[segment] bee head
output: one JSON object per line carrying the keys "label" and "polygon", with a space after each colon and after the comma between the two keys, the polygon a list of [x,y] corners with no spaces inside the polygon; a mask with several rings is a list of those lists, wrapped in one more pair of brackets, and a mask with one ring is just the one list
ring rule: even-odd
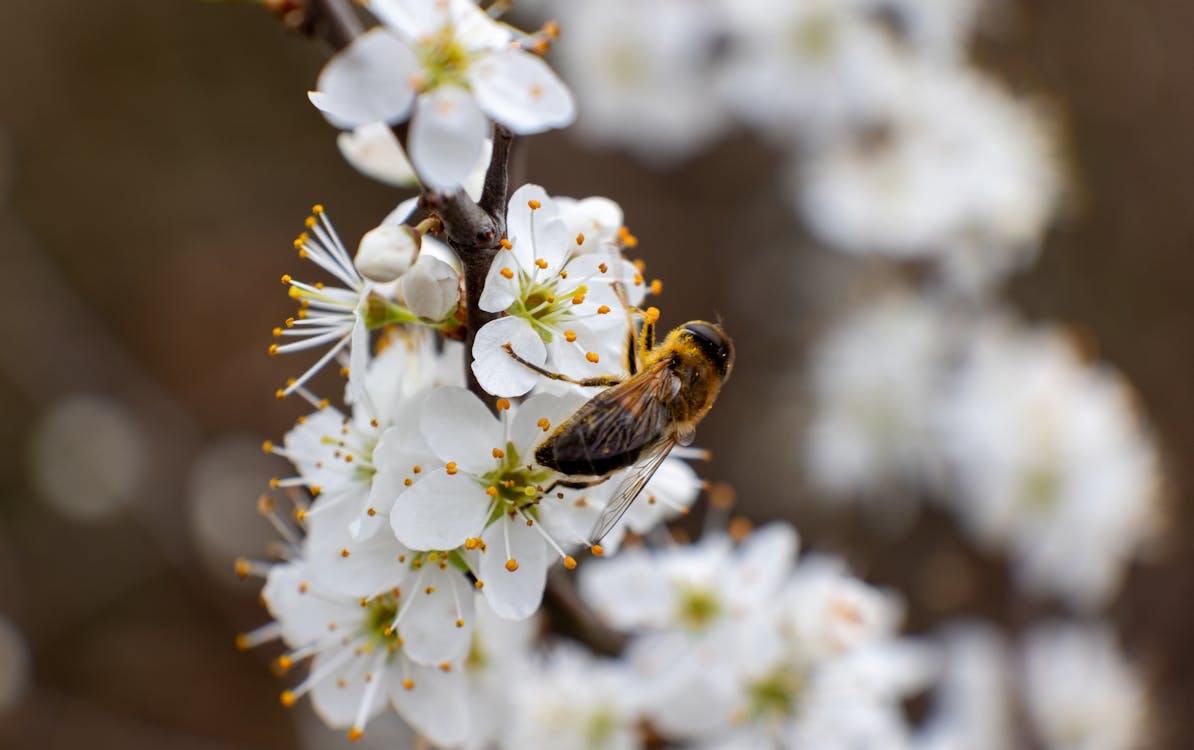
{"label": "bee head", "polygon": [[684,324],[684,329],[693,343],[712,361],[723,379],[728,376],[733,365],[734,353],[732,342],[719,325],[702,321],[692,321]]}

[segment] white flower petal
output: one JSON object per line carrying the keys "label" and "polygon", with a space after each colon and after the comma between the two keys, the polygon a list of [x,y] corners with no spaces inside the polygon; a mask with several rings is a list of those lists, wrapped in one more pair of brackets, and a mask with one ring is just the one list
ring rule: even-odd
{"label": "white flower petal", "polygon": [[[386,663],[371,651],[350,656],[343,664],[329,673],[313,687],[310,695],[313,709],[328,726],[335,728],[346,728],[353,725],[370,684],[365,678],[366,673],[370,674],[372,680],[382,679]],[[377,716],[385,706],[385,690],[375,688],[365,718]],[[311,662],[312,674],[343,653],[340,649],[319,652]],[[372,673],[376,666],[378,673]]]}
{"label": "white flower petal", "polygon": [[395,123],[406,119],[415,98],[409,79],[419,68],[414,54],[403,40],[380,26],[363,34],[329,60],[321,72],[317,84],[318,90],[309,93],[310,100],[332,124],[342,129],[350,129],[378,122]]}
{"label": "white flower petal", "polygon": [[503,347],[507,342],[516,354],[531,363],[542,366],[546,361],[546,348],[539,336],[523,318],[505,317],[487,323],[478,331],[474,341],[472,370],[481,386],[488,392],[496,396],[509,397],[521,396],[530,390],[542,377],[511,357]]}
{"label": "white flower petal", "polygon": [[305,559],[309,562],[312,575],[321,586],[351,597],[367,597],[400,585],[409,573],[408,567],[397,562],[398,557],[409,552],[390,533],[376,534],[369,538],[361,539],[354,538],[349,526],[359,511],[347,503],[341,502],[307,514],[307,535],[304,548]]}
{"label": "white flower petal", "polygon": [[[517,298],[519,290],[518,274],[519,266],[518,259],[509,251],[503,249],[497,252],[490,267],[479,302],[479,307],[488,312],[505,312]],[[506,273],[510,274],[510,278],[506,278]]]}
{"label": "white flower petal", "polygon": [[468,176],[475,163],[482,157],[486,137],[490,129],[489,122],[467,90],[454,86],[444,86],[420,96],[415,102],[408,141],[411,160],[422,182],[430,188],[445,190],[461,184]]}
{"label": "white flower petal", "polygon": [[569,125],[576,119],[576,109],[572,94],[546,63],[538,57],[518,49],[510,49],[479,59],[469,71],[469,78],[478,103],[485,113],[518,134],[531,134]]}
{"label": "white flower petal", "polygon": [[279,564],[271,569],[261,595],[270,613],[278,622],[282,629],[282,638],[287,645],[297,648],[326,636],[330,623],[340,624],[352,621],[360,615],[311,592],[309,584],[312,579],[309,570],[304,566],[296,564]]}
{"label": "white flower petal", "polygon": [[[507,235],[519,267],[532,277],[541,278],[557,273],[562,266],[573,243],[574,238],[569,236],[567,225],[560,219],[558,209],[553,199],[539,185],[527,184],[518,189],[509,200],[507,218]],[[541,259],[547,263],[547,267],[541,270],[535,263]],[[540,207],[531,209],[532,201]]]}
{"label": "white flower petal", "polygon": [[[468,693],[463,671],[455,667],[446,672],[438,668],[412,665],[406,670],[390,669],[387,673],[387,691],[398,714],[413,728],[438,747],[453,747],[460,744],[468,735],[470,724],[470,711],[467,701]],[[402,683],[409,679],[410,689]]]}
{"label": "white flower petal", "polygon": [[444,662],[454,662],[464,657],[468,651],[475,617],[475,592],[462,571],[449,564],[441,570],[436,562],[424,565],[418,579],[418,586],[402,594],[416,598],[399,622],[398,635],[402,639],[404,652],[417,663],[436,666]]}
{"label": "white flower petal", "polygon": [[429,473],[398,498],[391,512],[391,525],[398,540],[412,549],[423,550],[451,550],[464,544],[467,539],[478,535],[488,518],[490,499],[476,482],[462,473],[450,475],[442,468]]}
{"label": "white flower petal", "polygon": [[447,4],[440,2],[428,2],[428,0],[367,0],[366,5],[369,11],[380,20],[408,39],[415,40],[437,33],[451,18]]}
{"label": "white flower petal", "polygon": [[501,424],[488,410],[476,395],[461,387],[441,387],[427,394],[420,420],[421,430],[431,449],[445,461],[454,461],[462,471],[481,474],[493,468],[492,449],[504,447],[505,435]]}
{"label": "white flower petal", "polygon": [[410,162],[389,125],[379,121],[360,126],[349,132],[343,132],[337,138],[337,144],[342,155],[349,164],[366,176],[395,187],[415,187],[418,181]]}
{"label": "white flower petal", "polygon": [[[480,576],[484,584],[482,591],[488,603],[498,616],[508,619],[522,620],[533,615],[539,607],[544,592],[548,560],[546,543],[537,530],[528,526],[520,516],[514,519],[504,516],[492,525],[481,535],[487,549],[480,555]],[[517,562],[517,568],[512,571],[507,567],[511,559]]]}

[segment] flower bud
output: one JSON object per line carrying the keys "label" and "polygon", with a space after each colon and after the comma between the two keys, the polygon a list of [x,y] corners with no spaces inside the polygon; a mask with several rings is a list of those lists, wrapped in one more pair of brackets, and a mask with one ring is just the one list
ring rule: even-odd
{"label": "flower bud", "polygon": [[417,261],[401,278],[399,283],[400,294],[407,308],[422,319],[440,321],[448,317],[459,303],[460,293],[460,282],[458,273],[447,263],[428,254],[422,254]]}
{"label": "flower bud", "polygon": [[375,282],[384,283],[392,281],[397,278],[410,268],[420,248],[421,238],[418,232],[408,226],[384,224],[370,231],[362,237],[354,262],[357,269],[363,276]]}

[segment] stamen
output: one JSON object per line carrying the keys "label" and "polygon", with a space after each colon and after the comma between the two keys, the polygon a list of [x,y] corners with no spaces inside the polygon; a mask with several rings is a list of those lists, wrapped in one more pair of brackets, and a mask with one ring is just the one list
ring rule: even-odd
{"label": "stamen", "polygon": [[238,650],[245,651],[280,638],[282,633],[281,623],[271,622],[245,633],[237,634],[235,642]]}

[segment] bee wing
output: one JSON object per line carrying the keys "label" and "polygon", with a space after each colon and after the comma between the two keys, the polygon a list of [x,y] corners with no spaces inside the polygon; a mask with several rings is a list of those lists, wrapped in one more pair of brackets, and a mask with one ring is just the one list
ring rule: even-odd
{"label": "bee wing", "polygon": [[646,451],[640,460],[629,468],[603,511],[590,535],[590,544],[597,544],[616,525],[668,455],[677,441],[669,435],[663,437]]}

